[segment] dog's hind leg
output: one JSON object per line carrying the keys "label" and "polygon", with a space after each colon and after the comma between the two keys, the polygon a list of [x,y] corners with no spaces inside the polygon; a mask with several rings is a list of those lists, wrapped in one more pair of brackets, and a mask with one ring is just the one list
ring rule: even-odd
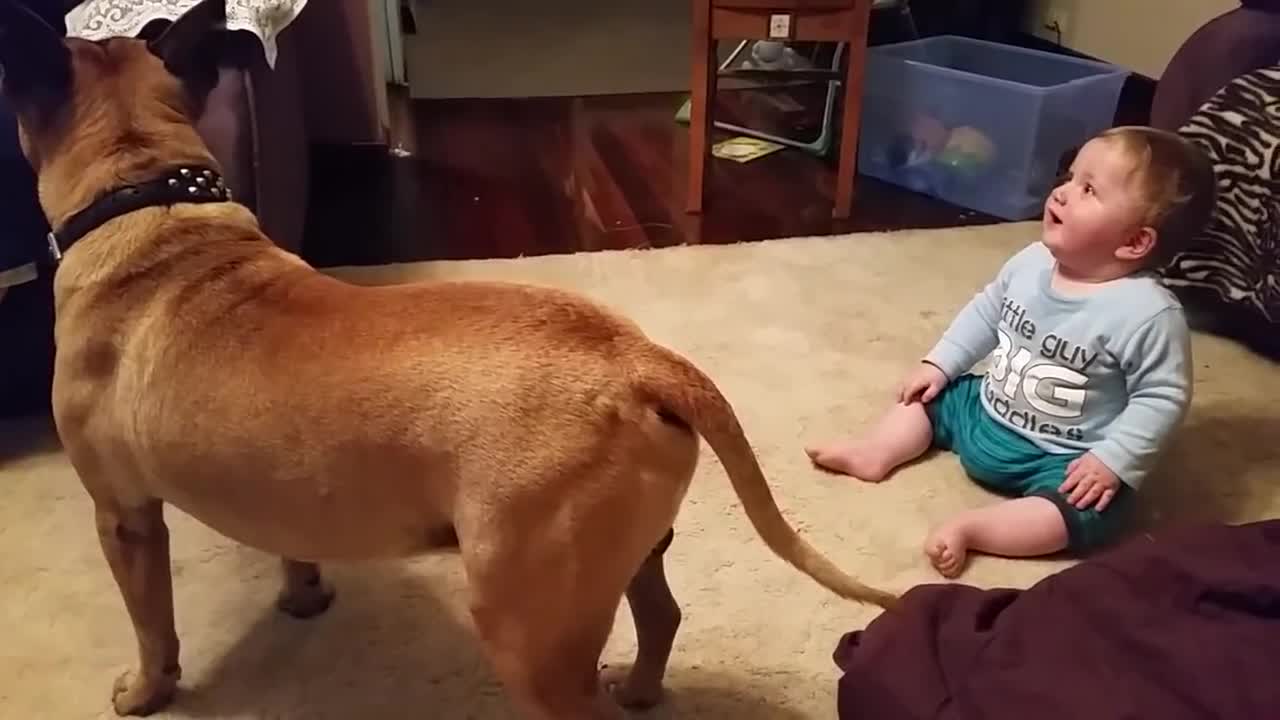
{"label": "dog's hind leg", "polygon": [[643,564],[627,588],[626,595],[637,634],[638,650],[636,659],[629,672],[623,667],[606,668],[602,674],[602,682],[622,706],[635,709],[646,709],[657,705],[662,700],[664,676],[682,615],[665,576],[663,556],[673,540],[674,532],[670,530]]}
{"label": "dog's hind leg", "polygon": [[[477,632],[495,670],[521,717],[531,720],[620,720],[625,716],[620,706],[599,684],[598,661],[613,626],[615,615],[626,585],[626,576],[594,562],[581,542],[552,541],[540,532],[538,537],[522,538],[522,546],[480,557],[463,555],[472,589],[471,609]],[[561,546],[551,553],[529,551],[530,546],[542,550],[551,542]],[[594,576],[589,582],[581,577],[584,572]]]}
{"label": "dog's hind leg", "polygon": [[277,600],[277,606],[280,611],[299,619],[308,619],[323,613],[331,605],[334,595],[333,589],[324,581],[318,566],[314,563],[297,561],[282,557],[283,586]]}
{"label": "dog's hind leg", "polygon": [[179,641],[175,631],[168,530],[163,517],[163,504],[157,500],[136,508],[127,508],[101,501],[96,502],[96,522],[100,543],[123,598],[134,627],[139,648],[139,667],[118,677],[113,690],[113,706],[119,715],[148,715],[162,708],[173,699],[181,673],[179,662]]}

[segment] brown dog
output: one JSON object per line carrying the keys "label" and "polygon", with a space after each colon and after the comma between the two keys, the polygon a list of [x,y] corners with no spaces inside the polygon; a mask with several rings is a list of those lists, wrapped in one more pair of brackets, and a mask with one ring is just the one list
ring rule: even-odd
{"label": "brown dog", "polygon": [[774,552],[840,596],[888,607],[895,598],[849,578],[798,536],[782,517],[731,407],[708,378],[679,356],[650,342],[634,325],[572,294],[511,284],[445,283],[362,288],[325,276],[269,242],[248,210],[226,200],[213,159],[191,125],[213,68],[211,40],[224,22],[223,0],[204,1],[151,44],[124,38],[98,43],[60,37],[10,0],[0,0],[0,54],[6,94],[19,110],[22,145],[38,174],[41,203],[67,252],[56,274],[56,423],[67,452],[95,505],[98,535],[136,630],[141,665],[115,683],[114,706],[120,714],[149,714],[171,701],[180,673],[163,503],[169,503],[233,539],[285,558],[280,608],[301,617],[323,612],[331,597],[315,562],[407,555],[456,544],[471,587],[471,615],[493,666],[523,714],[551,720],[616,718],[622,710],[599,685],[598,660],[624,593],[637,623],[638,660],[613,691],[624,704],[656,703],[680,616],[662,568],[662,552],[694,471],[701,434],[720,458],[753,526]]}

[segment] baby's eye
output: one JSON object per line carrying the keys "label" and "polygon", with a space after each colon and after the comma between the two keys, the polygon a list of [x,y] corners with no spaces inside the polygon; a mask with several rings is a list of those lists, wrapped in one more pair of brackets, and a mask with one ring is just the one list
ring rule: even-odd
{"label": "baby's eye", "polygon": [[1084,187],[1084,191],[1086,195],[1094,195],[1095,191],[1094,186],[1090,183],[1086,183]]}

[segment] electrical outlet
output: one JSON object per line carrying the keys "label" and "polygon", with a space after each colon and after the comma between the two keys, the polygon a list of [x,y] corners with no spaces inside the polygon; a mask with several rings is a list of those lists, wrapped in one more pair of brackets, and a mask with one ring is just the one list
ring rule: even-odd
{"label": "electrical outlet", "polygon": [[1042,17],[1041,27],[1037,29],[1038,34],[1061,45],[1068,44],[1069,32],[1072,20],[1071,13],[1068,7],[1058,4],[1046,8]]}
{"label": "electrical outlet", "polygon": [[776,40],[783,40],[791,38],[792,15],[788,14],[770,14],[769,33],[769,38]]}

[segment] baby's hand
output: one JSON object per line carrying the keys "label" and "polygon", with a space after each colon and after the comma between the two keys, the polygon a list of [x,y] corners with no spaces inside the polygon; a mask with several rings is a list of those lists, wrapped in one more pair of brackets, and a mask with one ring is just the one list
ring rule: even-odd
{"label": "baby's hand", "polygon": [[948,378],[937,366],[923,361],[912,373],[908,375],[898,389],[898,399],[901,404],[909,404],[916,401],[927,403],[933,400],[948,383]]}
{"label": "baby's hand", "polygon": [[1101,513],[1111,502],[1120,486],[1120,479],[1091,452],[1084,454],[1068,465],[1066,479],[1059,489],[1060,493],[1069,493],[1068,502],[1078,509],[1085,510],[1096,502],[1096,510]]}

